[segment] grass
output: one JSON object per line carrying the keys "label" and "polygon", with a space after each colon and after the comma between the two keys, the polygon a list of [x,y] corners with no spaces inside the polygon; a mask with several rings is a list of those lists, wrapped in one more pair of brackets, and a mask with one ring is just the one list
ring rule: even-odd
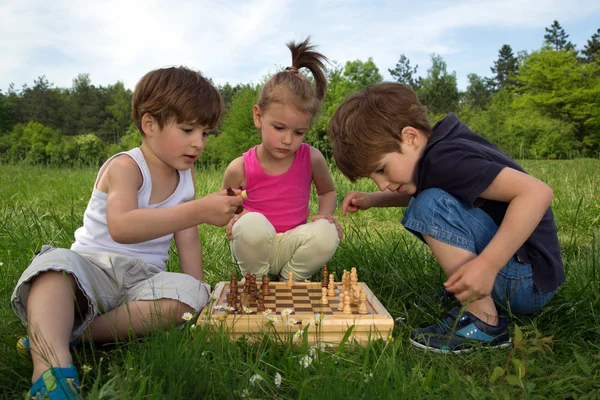
{"label": "grass", "polygon": [[[392,340],[377,340],[365,348],[348,343],[336,349],[312,350],[306,345],[283,345],[275,337],[268,335],[258,342],[232,341],[218,329],[191,326],[155,333],[147,338],[102,346],[82,346],[73,355],[88,399],[241,398],[395,398],[600,398],[600,159],[581,159],[564,161],[524,161],[523,165],[531,174],[548,183],[556,192],[553,204],[568,280],[544,311],[531,316],[512,316],[513,350],[483,350],[465,355],[444,355],[427,353],[410,347],[407,338],[412,329],[434,322],[445,310],[442,305],[422,299],[440,292],[444,278],[430,251],[399,226],[402,209],[376,209],[340,219],[346,236],[327,267],[338,275],[342,270],[357,267],[361,281],[365,281],[394,317],[402,317],[396,325]],[[11,293],[21,273],[28,265],[35,252],[44,244],[69,247],[82,218],[96,174],[92,169],[60,169],[0,165],[0,362],[0,398],[21,398],[30,386],[31,360],[17,355],[14,344],[27,332],[9,307]],[[206,280],[212,285],[227,279],[237,269],[231,258],[223,227],[199,226],[204,252]],[[219,188],[223,170],[198,170],[198,189],[202,195]],[[376,190],[368,180],[352,185],[338,173],[333,172],[340,203],[345,193],[354,190]],[[168,269],[179,270],[176,254],[172,250]],[[301,363],[305,355],[311,355],[312,362],[305,368]],[[273,381],[277,373],[283,381],[279,387]],[[311,206],[314,213],[316,203],[313,195]]]}

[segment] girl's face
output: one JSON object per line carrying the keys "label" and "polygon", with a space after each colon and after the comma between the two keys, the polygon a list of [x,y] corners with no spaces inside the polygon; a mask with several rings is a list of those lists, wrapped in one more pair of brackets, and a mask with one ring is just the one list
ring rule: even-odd
{"label": "girl's face", "polygon": [[275,159],[283,159],[294,155],[301,145],[310,125],[311,120],[311,116],[305,113],[292,104],[288,103],[272,103],[264,113],[257,104],[253,108],[253,112],[255,127],[261,131],[263,148]]}

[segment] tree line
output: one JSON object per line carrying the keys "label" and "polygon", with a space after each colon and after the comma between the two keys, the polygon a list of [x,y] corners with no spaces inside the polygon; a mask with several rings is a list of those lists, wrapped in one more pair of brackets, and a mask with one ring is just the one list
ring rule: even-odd
{"label": "tree line", "polygon": [[[446,63],[439,54],[430,54],[431,65],[424,76],[416,76],[419,69],[402,53],[396,65],[388,70],[394,80],[412,86],[430,113],[432,123],[453,112],[476,132],[489,139],[513,158],[548,158],[557,159],[584,156],[597,157],[600,152],[600,28],[579,51],[568,39],[568,35],[556,20],[545,31],[543,47],[530,53],[522,51],[515,54],[509,44],[502,45],[488,78],[469,73],[466,91],[458,91],[455,71],[450,72]],[[0,162],[19,162],[54,165],[98,164],[114,153],[138,146],[142,138],[130,119],[132,93],[120,82],[105,87],[92,85],[88,74],[81,74],[74,79],[72,88],[55,88],[44,75],[36,79],[31,87],[25,85],[17,91],[12,84],[6,93],[0,92]],[[201,163],[209,165],[226,163],[261,141],[253,125],[251,110],[258,96],[259,84],[218,85],[226,106],[226,113],[218,128],[219,136],[210,137]],[[343,66],[334,62],[327,71],[328,88],[321,112],[314,120],[306,140],[329,157],[332,151],[326,133],[328,121],[339,104],[348,94],[371,84],[381,82],[383,78],[375,62],[371,58],[346,62]]]}

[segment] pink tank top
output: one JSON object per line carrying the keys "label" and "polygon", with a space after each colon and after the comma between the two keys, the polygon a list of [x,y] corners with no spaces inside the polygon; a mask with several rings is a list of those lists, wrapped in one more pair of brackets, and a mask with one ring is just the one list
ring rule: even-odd
{"label": "pink tank top", "polygon": [[292,166],[283,174],[274,176],[266,174],[260,165],[256,153],[256,147],[252,148],[243,154],[243,158],[245,170],[246,185],[243,189],[247,190],[248,198],[244,200],[243,207],[248,210],[261,213],[271,222],[277,233],[285,232],[305,223],[309,215],[309,204],[312,179],[312,171],[310,155],[310,145],[303,143],[297,151]]}

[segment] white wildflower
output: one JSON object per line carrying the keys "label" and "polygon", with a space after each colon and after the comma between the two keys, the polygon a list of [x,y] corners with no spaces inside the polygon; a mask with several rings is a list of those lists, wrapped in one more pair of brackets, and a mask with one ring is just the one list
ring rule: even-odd
{"label": "white wildflower", "polygon": [[301,339],[303,335],[303,330],[298,330],[294,335],[294,339]]}
{"label": "white wildflower", "polygon": [[260,374],[256,374],[252,376],[249,381],[251,385],[254,385],[256,381],[262,381],[264,379]]}
{"label": "white wildflower", "polygon": [[314,360],[308,355],[306,355],[301,358],[300,363],[304,368],[308,368],[312,362]]}
{"label": "white wildflower", "polygon": [[253,312],[252,311],[248,306],[243,306],[243,311],[245,314],[249,314]]}
{"label": "white wildflower", "polygon": [[84,373],[85,374],[89,373],[90,371],[91,373],[92,367],[86,364],[84,364],[81,368]]}
{"label": "white wildflower", "polygon": [[364,383],[366,383],[370,381],[373,377],[373,373],[367,373],[369,374],[364,374]]}
{"label": "white wildflower", "polygon": [[248,389],[243,389],[241,393],[240,392],[240,397],[242,398],[246,398],[250,396],[250,393]]}
{"label": "white wildflower", "polygon": [[279,388],[280,387],[282,382],[282,378],[279,372],[277,372],[274,377],[274,380],[275,386]]}
{"label": "white wildflower", "polygon": [[192,319],[193,315],[191,313],[187,312],[186,312],[182,315],[182,319],[186,321],[190,321]]}
{"label": "white wildflower", "polygon": [[293,318],[290,318],[287,322],[288,325],[292,326],[296,324],[297,322],[297,320]]}
{"label": "white wildflower", "polygon": [[290,316],[288,315],[292,314],[293,310],[289,308],[287,308],[281,311],[281,313],[282,316]]}

